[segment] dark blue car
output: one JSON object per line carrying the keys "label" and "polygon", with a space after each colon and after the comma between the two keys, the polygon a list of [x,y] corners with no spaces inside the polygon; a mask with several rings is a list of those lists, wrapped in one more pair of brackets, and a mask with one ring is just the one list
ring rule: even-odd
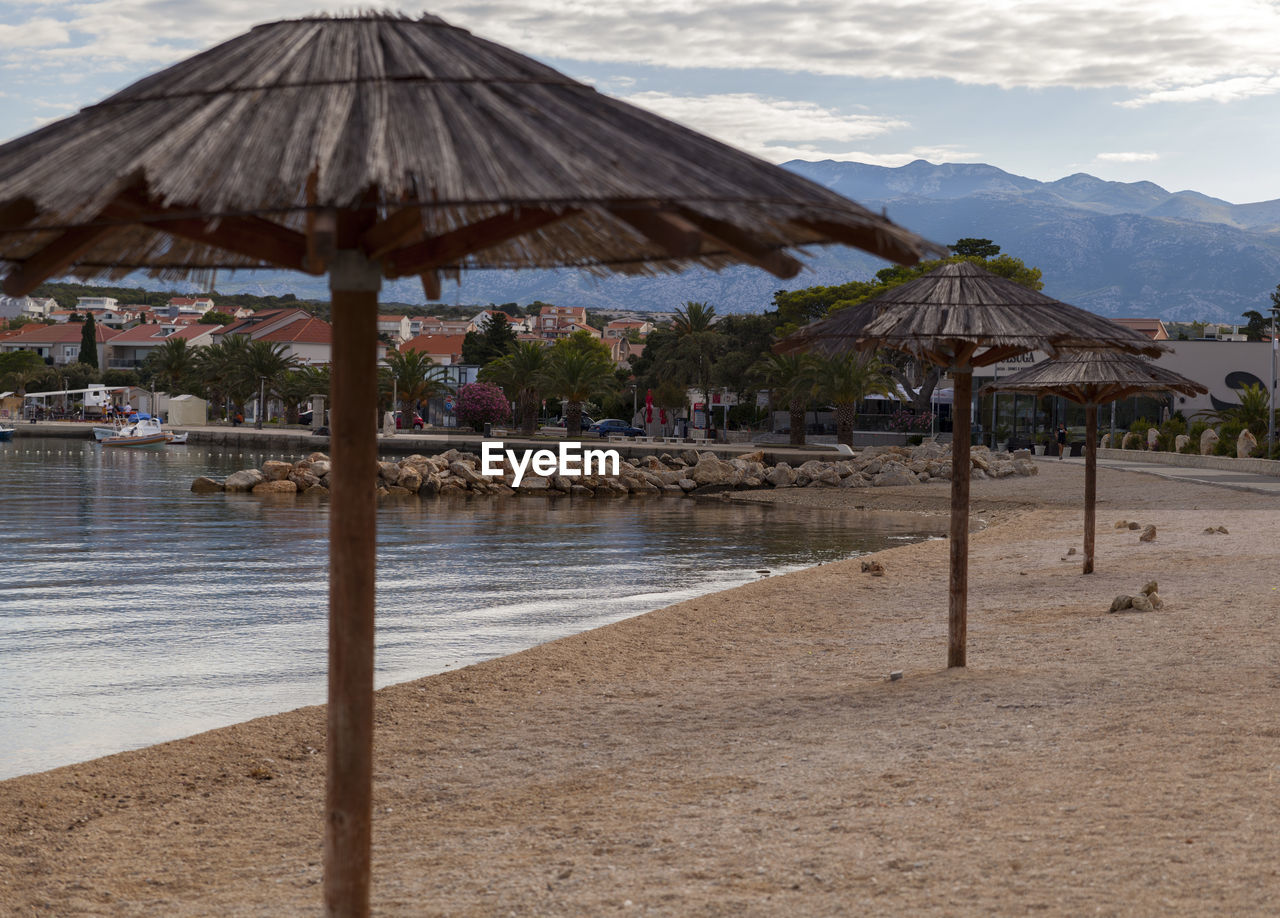
{"label": "dark blue car", "polygon": [[603,439],[611,435],[619,435],[632,437],[644,435],[644,429],[633,426],[621,419],[604,419],[594,424],[589,428],[589,432],[596,433]]}

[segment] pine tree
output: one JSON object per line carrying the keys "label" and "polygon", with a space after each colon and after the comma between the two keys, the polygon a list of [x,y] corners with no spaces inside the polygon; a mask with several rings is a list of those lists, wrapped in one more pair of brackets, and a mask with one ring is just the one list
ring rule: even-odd
{"label": "pine tree", "polygon": [[99,366],[97,348],[96,325],[93,314],[88,314],[82,327],[81,344],[80,348],[79,361],[98,370]]}

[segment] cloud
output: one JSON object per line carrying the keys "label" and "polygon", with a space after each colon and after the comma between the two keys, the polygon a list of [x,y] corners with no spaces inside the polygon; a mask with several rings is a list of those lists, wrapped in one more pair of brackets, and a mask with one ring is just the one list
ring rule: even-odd
{"label": "cloud", "polygon": [[[435,0],[431,7],[450,22],[533,55],[558,60],[671,68],[752,69],[871,79],[934,79],[1004,88],[1123,88],[1134,95],[1120,104],[1133,106],[1211,99],[1226,101],[1280,91],[1280,7],[1272,0],[1126,0],[982,0],[734,0],[648,0]],[[83,0],[79,2],[11,3],[8,18],[27,10],[39,17],[21,25],[0,25],[0,64],[20,51],[32,67],[134,68],[143,60],[152,69],[230,37],[265,19],[351,10],[350,1],[285,0],[268,6],[247,0]],[[397,8],[399,3],[366,3],[362,6]]]}
{"label": "cloud", "polygon": [[623,97],[627,101],[689,126],[775,163],[797,158],[861,158],[868,154],[847,149],[847,143],[879,136],[908,126],[904,120],[865,114],[847,114],[809,102],[764,97],[749,93],[717,94],[701,96],[681,96],[657,92],[642,92]]}
{"label": "cloud", "polygon": [[1109,152],[1105,153],[1098,153],[1095,157],[1095,161],[1113,163],[1129,163],[1152,162],[1160,159],[1160,154],[1151,152]]}
{"label": "cloud", "polygon": [[0,53],[22,50],[23,52],[68,44],[71,40],[71,35],[62,23],[54,19],[45,18],[28,21],[20,25],[0,24]]}

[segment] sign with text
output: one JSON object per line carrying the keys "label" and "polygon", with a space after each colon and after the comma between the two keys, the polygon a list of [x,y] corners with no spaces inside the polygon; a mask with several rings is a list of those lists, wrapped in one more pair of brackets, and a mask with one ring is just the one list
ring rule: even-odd
{"label": "sign with text", "polygon": [[1008,359],[997,362],[994,366],[995,372],[1001,377],[1009,375],[1039,363],[1048,359],[1048,354],[1038,351],[1024,353]]}

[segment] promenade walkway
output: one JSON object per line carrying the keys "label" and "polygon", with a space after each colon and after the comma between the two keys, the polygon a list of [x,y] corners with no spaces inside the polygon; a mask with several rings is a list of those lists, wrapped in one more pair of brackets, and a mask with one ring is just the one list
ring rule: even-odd
{"label": "promenade walkway", "polygon": [[[1142,460],[1141,453],[1134,452],[1134,458],[1115,459],[1099,457],[1097,464],[1100,469],[1114,469],[1152,475],[1170,480],[1221,487],[1237,490],[1275,496],[1280,496],[1280,477],[1249,472],[1212,468],[1184,467]],[[1071,463],[1083,466],[1085,461],[1083,457],[1064,457],[1061,461],[1053,456],[1036,457],[1038,462],[1056,462]]]}

